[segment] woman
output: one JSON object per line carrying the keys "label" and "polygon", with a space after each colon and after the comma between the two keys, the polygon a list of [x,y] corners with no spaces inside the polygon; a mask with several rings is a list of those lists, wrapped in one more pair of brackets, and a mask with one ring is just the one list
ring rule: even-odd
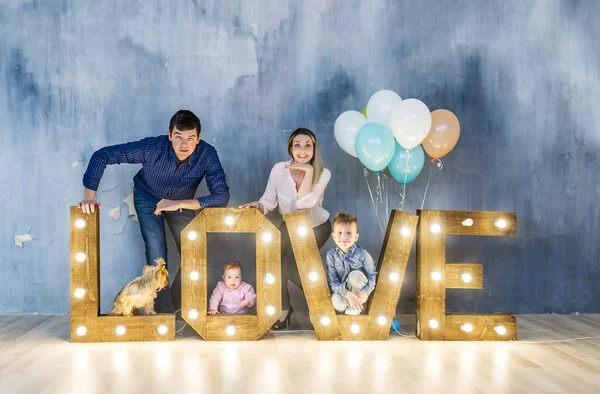
{"label": "woman", "polygon": [[[324,191],[331,177],[331,172],[324,167],[315,136],[309,129],[299,128],[290,135],[288,142],[288,150],[291,160],[275,164],[271,171],[266,189],[259,201],[248,203],[241,206],[247,208],[253,207],[259,209],[265,214],[279,206],[279,212],[283,215],[302,209],[308,209],[309,215],[319,249],[326,243],[331,233],[331,224],[329,220],[329,214],[322,206]],[[282,289],[282,314],[279,320],[272,326],[273,330],[285,329],[289,324],[293,309],[290,305],[288,286],[288,279],[302,290],[301,281],[292,248],[286,224],[284,221],[279,227],[282,237],[281,241]]]}

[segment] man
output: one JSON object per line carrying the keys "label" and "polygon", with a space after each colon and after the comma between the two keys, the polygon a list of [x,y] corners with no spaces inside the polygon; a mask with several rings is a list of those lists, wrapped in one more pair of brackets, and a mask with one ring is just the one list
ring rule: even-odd
{"label": "man", "polygon": [[[137,141],[102,148],[93,154],[83,178],[84,196],[78,207],[88,214],[103,205],[94,199],[106,165],[125,163],[140,163],[144,167],[134,176],[134,202],[145,246],[146,262],[151,266],[157,258],[167,258],[167,247],[165,227],[165,220],[173,235],[178,250],[181,254],[181,232],[195,217],[195,211],[208,207],[226,206],[230,197],[225,175],[215,148],[200,139],[201,131],[200,121],[190,110],[180,110],[171,118],[167,136],[150,137]],[[181,308],[181,277],[178,269],[172,285],[159,292],[155,302],[155,310],[160,313],[171,313]],[[205,176],[210,194],[196,199],[194,197],[197,187]]]}

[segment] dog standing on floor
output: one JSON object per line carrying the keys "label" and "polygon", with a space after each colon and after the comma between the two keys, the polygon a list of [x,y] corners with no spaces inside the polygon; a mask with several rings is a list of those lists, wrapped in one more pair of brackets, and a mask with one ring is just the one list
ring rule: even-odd
{"label": "dog standing on floor", "polygon": [[165,260],[160,258],[154,261],[158,264],[154,266],[145,265],[143,269],[142,276],[136,278],[122,288],[115,298],[112,310],[110,311],[109,315],[114,315],[133,316],[139,309],[143,308],[145,315],[153,315],[157,313],[154,310],[154,300],[157,296],[158,291],[163,289],[169,284],[168,273]]}

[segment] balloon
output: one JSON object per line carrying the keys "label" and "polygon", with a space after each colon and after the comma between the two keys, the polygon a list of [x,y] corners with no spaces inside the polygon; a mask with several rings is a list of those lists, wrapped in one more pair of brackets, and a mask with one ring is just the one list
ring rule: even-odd
{"label": "balloon", "polygon": [[395,318],[394,318],[391,325],[390,329],[399,330],[400,328],[400,322]]}
{"label": "balloon", "polygon": [[450,152],[456,145],[460,135],[460,125],[456,116],[450,111],[444,109],[434,110],[431,114],[432,124],[429,133],[422,142],[423,148],[432,158],[441,158]]}
{"label": "balloon", "polygon": [[390,129],[386,126],[382,124],[374,122],[369,122],[364,125],[357,134],[355,146],[358,157],[361,163],[366,167],[372,171],[378,171],[382,170],[388,165],[394,154],[394,138]]}
{"label": "balloon", "polygon": [[367,104],[366,110],[367,116],[369,122],[377,122],[389,126],[390,124],[390,113],[395,106],[402,102],[402,100],[400,96],[394,92],[389,90],[381,90],[372,95]]}
{"label": "balloon", "polygon": [[339,146],[347,153],[354,157],[357,157],[355,146],[356,137],[360,129],[367,123],[367,119],[360,112],[351,110],[343,112],[336,120],[334,127],[334,136]]}
{"label": "balloon", "polygon": [[[406,184],[410,183],[419,175],[423,168],[425,159],[423,148],[419,145],[411,150],[407,153],[406,149],[396,142],[395,147],[395,152],[392,159],[388,165],[388,169],[390,173],[400,184],[404,184],[406,178]],[[408,163],[407,160],[407,154],[408,156]]]}
{"label": "balloon", "polygon": [[366,118],[367,116],[367,108],[366,106],[364,107],[363,108],[361,112]]}
{"label": "balloon", "polygon": [[391,128],[394,136],[400,145],[406,149],[411,149],[419,145],[428,134],[431,127],[431,114],[427,106],[419,100],[415,99],[406,99],[393,108],[390,116],[391,120]]}

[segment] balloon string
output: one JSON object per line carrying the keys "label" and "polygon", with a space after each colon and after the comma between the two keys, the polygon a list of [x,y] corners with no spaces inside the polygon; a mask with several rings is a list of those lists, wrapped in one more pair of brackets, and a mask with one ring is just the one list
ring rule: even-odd
{"label": "balloon string", "polygon": [[382,187],[383,193],[385,200],[385,209],[384,224],[387,228],[389,211],[388,196],[388,178],[384,171],[382,171],[383,185]]}
{"label": "balloon string", "polygon": [[374,208],[377,221],[378,224],[383,235],[383,229],[380,223],[379,222],[377,205],[373,196],[373,195],[368,179],[369,172],[365,166],[363,164],[363,173],[368,189],[371,199]]}
{"label": "balloon string", "polygon": [[406,193],[406,187],[407,175],[409,171],[410,173],[410,168],[408,164],[409,160],[412,155],[412,150],[407,148],[406,153],[407,153],[406,158],[406,162],[404,172],[405,173],[403,187],[402,185],[402,190],[403,190],[401,194],[402,199],[401,200],[401,210],[404,211],[404,205]]}
{"label": "balloon string", "polygon": [[430,183],[433,167],[433,163],[437,160],[438,161],[437,166],[440,170],[443,168],[443,164],[440,159],[433,159],[432,157],[431,161],[432,165],[430,166],[430,170],[428,179],[421,206],[421,210],[423,209],[424,205],[424,204]]}

